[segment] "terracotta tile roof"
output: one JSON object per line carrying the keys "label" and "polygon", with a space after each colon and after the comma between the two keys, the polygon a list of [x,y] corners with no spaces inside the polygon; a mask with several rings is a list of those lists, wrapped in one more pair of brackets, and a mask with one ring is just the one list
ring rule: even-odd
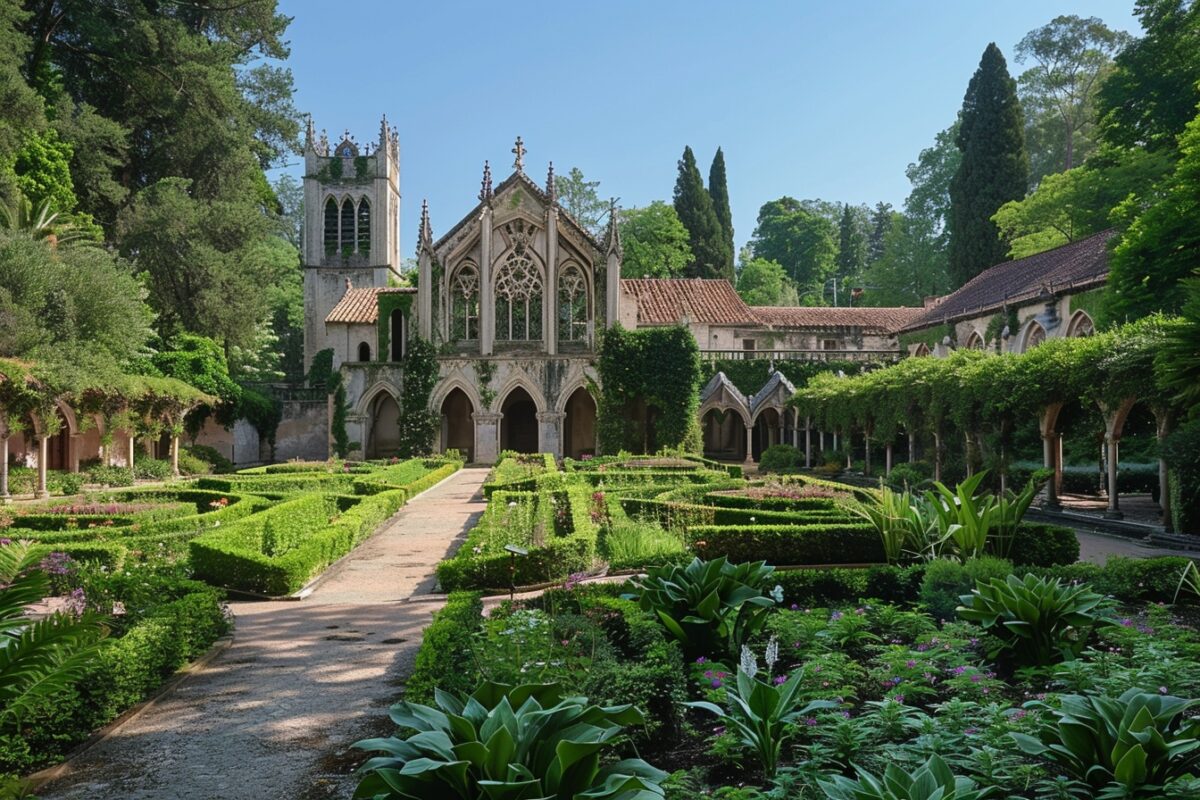
{"label": "terracotta tile roof", "polygon": [[621,279],[621,288],[636,299],[638,311],[638,323],[644,325],[661,325],[678,323],[685,315],[692,322],[724,325],[759,325],[751,311],[727,280],[723,279]]}
{"label": "terracotta tile roof", "polygon": [[915,307],[772,307],[756,306],[751,308],[754,315],[765,325],[775,328],[814,328],[857,327],[888,332],[894,332],[908,325],[925,312],[925,308]]}
{"label": "terracotta tile roof", "polygon": [[409,287],[387,287],[369,288],[349,288],[325,319],[325,323],[358,324],[374,324],[378,318],[378,304],[377,295],[382,294],[415,294],[417,289]]}
{"label": "terracotta tile roof", "polygon": [[1107,230],[1087,238],[1025,258],[995,265],[976,276],[954,292],[946,296],[905,327],[912,330],[985,314],[997,311],[1007,304],[1025,302],[1045,292],[1056,293],[1069,289],[1080,290],[1102,285],[1106,281],[1108,273],[1108,255],[1107,246],[1115,231]]}

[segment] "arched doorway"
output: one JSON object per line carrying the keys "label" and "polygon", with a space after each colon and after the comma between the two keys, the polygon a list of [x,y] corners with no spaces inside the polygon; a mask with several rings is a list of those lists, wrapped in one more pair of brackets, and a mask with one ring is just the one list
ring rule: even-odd
{"label": "arched doorway", "polygon": [[59,425],[58,432],[50,438],[47,444],[47,469],[65,471],[71,468],[70,457],[70,443],[71,431],[69,422],[60,409],[55,409]]}
{"label": "arched doorway", "polygon": [[457,449],[469,463],[473,459],[474,443],[473,406],[468,396],[460,388],[454,388],[443,401],[441,408],[441,450]]}
{"label": "arched doorway", "polygon": [[739,462],[745,460],[745,426],[740,416],[734,410],[713,408],[704,414],[702,419],[703,445],[704,456],[712,459]]}
{"label": "arched doorway", "polygon": [[752,454],[755,461],[759,460],[762,452],[772,445],[782,443],[782,425],[780,413],[774,408],[766,408],[759,414],[755,423],[755,433],[752,444]]}
{"label": "arched doorway", "polygon": [[382,458],[394,456],[399,446],[399,408],[395,399],[387,391],[381,391],[372,402],[370,406],[370,425],[366,452],[367,458]]}
{"label": "arched doorway", "polygon": [[596,443],[596,408],[594,400],[584,387],[579,387],[571,394],[565,406],[565,414],[562,445],[563,456],[576,459],[584,455],[594,455]]}
{"label": "arched doorway", "polygon": [[507,395],[501,408],[502,416],[500,429],[501,449],[522,453],[538,453],[537,411],[535,403],[529,394],[521,387],[516,387]]}

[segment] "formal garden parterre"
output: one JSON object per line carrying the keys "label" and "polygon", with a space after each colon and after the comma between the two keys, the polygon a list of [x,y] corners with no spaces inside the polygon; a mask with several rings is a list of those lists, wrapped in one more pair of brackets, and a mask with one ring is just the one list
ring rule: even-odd
{"label": "formal garden parterre", "polygon": [[[0,657],[4,691],[0,730],[0,774],[23,774],[56,762],[96,730],[154,692],[176,669],[203,654],[233,627],[225,602],[229,591],[250,595],[282,596],[294,593],[367,538],[411,498],[455,472],[462,464],[450,458],[397,461],[288,463],[210,478],[146,487],[116,489],[0,509],[0,587],[6,644]],[[35,603],[33,617],[24,609]],[[55,678],[43,680],[50,667]]]}
{"label": "formal garden parterre", "polygon": [[[747,480],[739,472],[689,457],[619,455],[557,465],[539,456],[508,455],[492,472],[487,510],[456,556],[438,568],[450,600],[427,631],[402,703],[392,708],[396,736],[360,742],[371,754],[355,796],[376,798],[580,796],[614,798],[1043,798],[1192,797],[1199,791],[1199,636],[1193,626],[1199,582],[1188,558],[1110,559],[1106,566],[1077,563],[1079,546],[1072,530],[1021,520],[1044,473],[1021,492],[982,492],[986,475],[924,492],[856,487],[804,475]],[[485,611],[480,595],[549,582],[553,587]],[[624,569],[629,578],[596,583],[587,577]]]}

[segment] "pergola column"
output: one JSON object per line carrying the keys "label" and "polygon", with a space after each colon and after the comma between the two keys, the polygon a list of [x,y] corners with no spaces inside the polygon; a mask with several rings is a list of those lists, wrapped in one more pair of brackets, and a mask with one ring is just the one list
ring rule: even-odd
{"label": "pergola column", "polygon": [[941,433],[938,429],[933,432],[934,442],[934,481],[942,481],[942,450]]}
{"label": "pergola column", "polygon": [[[1160,456],[1158,460],[1159,470],[1159,503],[1162,514],[1164,533],[1174,533],[1170,492],[1170,480],[1168,467],[1166,461]],[[1161,450],[1162,443],[1172,430],[1173,416],[1168,410],[1155,409],[1156,425],[1156,437]]]}
{"label": "pergola column", "polygon": [[911,464],[917,460],[916,453],[916,437],[911,429],[907,431],[906,430],[908,446],[908,460]]}
{"label": "pergola column", "polygon": [[885,447],[885,476],[889,476],[892,470],[893,460],[893,444],[889,441]]}
{"label": "pergola column", "polygon": [[49,437],[42,433],[38,439],[38,450],[37,483],[35,491],[35,499],[42,499],[49,496],[47,484],[48,451]]}
{"label": "pergola column", "polygon": [[805,430],[805,469],[811,469],[812,465],[812,438],[811,419],[806,417]]}
{"label": "pergola column", "polygon": [[1106,460],[1108,495],[1108,506],[1104,516],[1111,519],[1123,519],[1123,514],[1119,508],[1119,493],[1117,484],[1118,470],[1118,456],[1120,435],[1109,431],[1105,435]]}
{"label": "pergola column", "polygon": [[745,447],[746,451],[745,462],[748,465],[752,465],[755,463],[752,451],[752,446],[753,426],[749,424],[745,424],[745,431],[746,436],[745,443]]}
{"label": "pergola column", "polygon": [[179,464],[180,437],[177,433],[173,433],[170,446],[172,473],[174,477],[180,477]]}
{"label": "pergola column", "polygon": [[1044,467],[1052,472],[1051,476],[1046,485],[1046,499],[1044,507],[1050,510],[1060,510],[1061,506],[1058,496],[1057,476],[1059,468],[1057,463],[1058,459],[1058,435],[1052,432],[1043,435],[1043,445]]}
{"label": "pergola column", "polygon": [[0,504],[7,504],[11,503],[11,497],[8,487],[8,469],[9,445],[8,438],[9,434],[6,430],[0,438]]}
{"label": "pergola column", "polygon": [[130,429],[127,436],[127,468],[132,470],[134,466],[134,458],[136,446],[136,438],[134,432]]}
{"label": "pergola column", "polygon": [[865,449],[864,466],[864,476],[870,476],[871,472],[871,440],[869,435],[864,434],[864,445]]}

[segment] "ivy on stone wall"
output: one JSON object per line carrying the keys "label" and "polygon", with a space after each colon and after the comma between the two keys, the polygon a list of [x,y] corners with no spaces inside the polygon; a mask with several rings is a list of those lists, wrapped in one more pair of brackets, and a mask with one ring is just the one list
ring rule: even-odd
{"label": "ivy on stone wall", "polygon": [[376,361],[390,361],[390,320],[392,312],[397,309],[401,310],[404,315],[406,325],[411,318],[411,310],[415,294],[389,293],[377,293],[378,316],[377,321],[378,336]]}
{"label": "ivy on stone wall", "polygon": [[618,324],[604,331],[600,341],[598,369],[601,387],[598,408],[598,435],[601,451],[611,453],[626,450],[640,452],[671,448],[696,449],[700,444],[697,418],[698,394],[702,374],[698,348],[694,337],[686,327],[676,326],[627,331]]}
{"label": "ivy on stone wall", "polygon": [[401,459],[432,453],[438,417],[429,410],[430,399],[438,378],[438,365],[435,348],[429,341],[419,337],[414,337],[409,340],[403,364],[403,391],[401,397],[399,417],[399,442],[397,454]]}
{"label": "ivy on stone wall", "polygon": [[906,349],[911,345],[924,343],[932,350],[934,346],[941,343],[946,336],[950,336],[952,345],[956,345],[956,332],[954,326],[950,324],[943,324],[921,330],[902,333],[898,336],[898,342],[902,350]]}
{"label": "ivy on stone wall", "polygon": [[776,370],[780,372],[797,388],[804,386],[810,379],[819,374],[841,372],[847,375],[855,375],[878,368],[879,364],[868,362],[842,361],[793,361],[773,362],[767,359],[745,359],[741,360],[718,360],[702,362],[702,386],[718,372],[724,372],[727,378],[747,397],[759,391],[770,378],[769,370],[773,363]]}
{"label": "ivy on stone wall", "polygon": [[346,427],[346,393],[340,373],[333,370],[334,351],[330,348],[319,351],[314,355],[307,378],[308,385],[313,388],[324,388],[335,398],[331,421],[331,434],[334,440],[334,450],[339,457],[343,457],[349,452],[350,444]]}
{"label": "ivy on stone wall", "polygon": [[1077,311],[1084,310],[1092,320],[1095,327],[1099,329],[1101,323],[1103,310],[1107,293],[1107,286],[1072,295],[1069,300],[1069,309],[1067,323]]}
{"label": "ivy on stone wall", "polygon": [[495,363],[487,360],[474,361],[473,367],[476,374],[479,395],[481,403],[484,409],[490,409],[495,401],[497,392],[490,386],[495,374]]}

